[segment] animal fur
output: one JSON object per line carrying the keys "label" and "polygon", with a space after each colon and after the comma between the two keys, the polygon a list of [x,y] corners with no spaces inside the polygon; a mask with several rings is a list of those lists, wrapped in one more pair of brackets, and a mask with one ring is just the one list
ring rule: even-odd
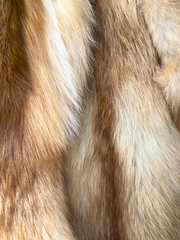
{"label": "animal fur", "polygon": [[180,131],[180,61],[178,60],[168,60],[170,61],[166,63],[166,65],[161,68],[157,67],[157,72],[154,79],[161,88],[164,95],[171,114],[173,120],[178,130]]}
{"label": "animal fur", "polygon": [[162,89],[164,95],[169,108],[173,119],[177,127],[180,131],[180,0],[175,1],[153,0],[152,1],[144,0],[142,3],[142,7],[145,19],[155,47],[158,53],[161,63],[161,68],[157,68],[157,74],[154,79],[159,85]]}
{"label": "animal fur", "polygon": [[[62,176],[62,154],[66,151],[67,143],[71,141],[78,130],[78,117],[80,106],[81,87],[85,82],[88,48],[88,26],[83,22],[87,32],[82,29],[76,34],[82,40],[72,39],[71,44],[78,42],[82,54],[77,55],[75,51],[75,59],[71,59],[64,42],[59,28],[58,21],[52,1],[46,0],[1,0],[0,5],[0,44],[0,82],[0,165],[1,169],[0,214],[0,240],[7,240],[45,240],[54,240],[61,239],[66,240],[75,239],[68,221],[68,214]],[[62,7],[68,13],[66,2],[61,1]],[[83,20],[88,13],[82,11]],[[73,16],[69,24],[73,25]],[[78,71],[76,62],[80,63]],[[67,43],[70,50],[70,43]],[[81,17],[77,18],[80,22]]]}
{"label": "animal fur", "polygon": [[[157,1],[135,0],[35,0],[1,0],[0,5],[0,171],[1,177],[0,190],[0,240],[93,240],[178,240],[180,236],[180,136],[172,121],[177,121],[178,92],[173,88],[179,81],[179,56],[176,50],[180,43],[175,34],[180,32],[178,26],[179,20],[178,15],[179,1],[171,0]],[[168,36],[169,47],[167,47],[165,25],[164,20],[175,26]],[[156,56],[160,57],[163,68],[159,70]]]}
{"label": "animal fur", "polygon": [[109,240],[165,240],[169,239],[178,240],[180,236],[180,148],[180,136],[173,124],[168,108],[161,90],[154,81],[157,71],[157,51],[152,40],[152,36],[145,20],[143,9],[143,2],[138,2],[134,0],[127,1],[111,0],[95,0],[94,5],[94,10],[96,14],[97,30],[96,36],[97,48],[95,52],[95,86],[92,86],[92,91],[89,98],[84,116],[84,124],[78,141],[69,158],[66,168],[67,175],[66,179],[70,202],[73,215],[72,226],[78,234],[79,239],[88,240],[94,239]]}

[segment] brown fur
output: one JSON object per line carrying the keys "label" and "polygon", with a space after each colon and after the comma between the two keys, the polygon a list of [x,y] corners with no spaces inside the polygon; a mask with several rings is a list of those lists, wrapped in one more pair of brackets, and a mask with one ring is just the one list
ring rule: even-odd
{"label": "brown fur", "polygon": [[[85,240],[178,240],[180,236],[180,136],[171,119],[169,109],[175,121],[177,120],[177,110],[179,102],[176,91],[171,92],[173,82],[179,81],[179,58],[174,50],[180,42],[174,36],[169,43],[170,48],[162,47],[157,40],[156,29],[157,23],[154,13],[154,7],[162,8],[162,15],[168,12],[164,6],[170,9],[174,18],[167,16],[177,28],[178,19],[176,12],[178,1],[151,1],[151,5],[145,0],[91,0],[1,0],[0,5],[0,145],[0,169],[1,173],[0,196],[0,240],[74,240],[75,238]],[[164,69],[159,70],[157,66],[157,55],[159,55]],[[162,91],[157,85],[162,85]]]}
{"label": "brown fur", "polygon": [[[65,46],[63,42],[56,22],[57,20],[51,1],[31,0],[26,1],[22,0],[3,0],[0,4],[1,15],[0,28],[1,33],[0,64],[1,79],[0,98],[0,125],[1,129],[0,142],[1,177],[0,208],[0,239],[5,240],[20,239],[18,240],[37,239],[74,239],[71,229],[68,222],[68,215],[64,193],[62,174],[62,155],[66,148],[67,144],[73,137],[78,128],[77,116],[79,111],[79,106],[82,82],[77,83],[79,76],[73,74],[74,69],[71,65]],[[82,66],[81,69],[82,76],[86,74],[86,66]],[[85,52],[82,58],[76,59],[83,62],[87,53]],[[83,42],[88,50],[89,43]]]}
{"label": "brown fur", "polygon": [[166,65],[161,68],[157,67],[157,72],[154,79],[158,84],[161,88],[164,95],[169,108],[173,119],[176,125],[178,130],[180,131],[180,61],[178,60],[170,60],[170,61],[166,63]]}
{"label": "brown fur", "polygon": [[180,131],[180,39],[180,1],[178,0],[165,1],[161,0],[154,0],[150,1],[146,0],[142,0],[142,8],[146,22],[152,38],[155,47],[158,53],[161,64],[161,68],[157,68],[157,74],[154,79],[159,85],[162,89],[164,95],[169,108],[173,119],[177,127]]}
{"label": "brown fur", "polygon": [[94,5],[97,23],[97,48],[95,52],[95,85],[92,89],[92,93],[87,104],[82,131],[76,146],[72,151],[67,166],[67,185],[71,207],[74,217],[72,224],[80,239],[87,240],[93,239],[114,240],[152,240],[156,239],[161,240],[173,239],[178,240],[180,236],[179,228],[180,211],[179,187],[180,181],[180,136],[174,127],[161,91],[153,81],[156,75],[157,59],[157,54],[145,22],[141,4],[134,1],[97,0]]}

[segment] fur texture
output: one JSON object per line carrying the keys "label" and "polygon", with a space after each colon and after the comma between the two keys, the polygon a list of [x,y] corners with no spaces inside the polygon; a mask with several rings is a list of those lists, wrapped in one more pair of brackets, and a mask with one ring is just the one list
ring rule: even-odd
{"label": "fur texture", "polygon": [[76,146],[69,157],[67,168],[67,184],[73,217],[72,224],[80,239],[86,240],[96,239],[107,240],[156,240],[178,240],[180,236],[180,211],[180,173],[180,137],[172,122],[165,100],[160,89],[153,80],[156,74],[157,56],[150,33],[145,22],[141,4],[134,0],[128,1],[98,0],[93,3],[96,14],[97,27],[96,40],[98,46],[95,52],[95,84],[92,88],[92,93],[87,104],[82,131]]}
{"label": "fur texture", "polygon": [[[0,5],[0,25],[1,38],[0,53],[0,71],[1,75],[0,102],[0,160],[1,164],[0,219],[0,239],[4,240],[51,239],[58,239],[69,240],[74,238],[68,222],[68,216],[62,176],[62,155],[66,150],[67,143],[73,139],[73,135],[78,132],[78,119],[80,98],[85,79],[88,49],[84,50],[84,45],[88,48],[89,41],[83,35],[78,47],[83,50],[83,55],[76,56],[76,61],[84,63],[78,71],[71,62],[67,49],[62,39],[55,10],[52,2],[48,0],[7,0],[1,0]],[[69,11],[65,3],[61,1],[65,12]],[[77,41],[72,39],[71,45]],[[68,48],[72,47],[67,42]]]}
{"label": "fur texture", "polygon": [[[136,0],[14,0],[0,0],[0,172],[1,176],[0,189],[0,240],[93,240],[180,240],[180,136],[172,121],[177,121],[179,102],[178,93],[176,87],[179,83],[179,56],[176,50],[179,46],[179,15],[179,1],[167,0],[156,1]],[[162,68],[158,69],[157,58],[160,57]]]}
{"label": "fur texture", "polygon": [[173,59],[175,60],[170,60],[161,68],[157,67],[157,72],[154,79],[158,84],[161,88],[164,95],[171,114],[173,120],[178,130],[180,131],[180,61]]}
{"label": "fur texture", "polygon": [[164,1],[166,0],[154,0],[150,1],[146,0],[142,0],[142,8],[147,25],[150,33],[152,37],[153,43],[158,53],[161,64],[161,69],[157,68],[157,74],[154,79],[159,85],[162,89],[164,95],[169,108],[173,119],[177,127],[180,131],[180,67],[180,6],[180,1],[178,0]]}

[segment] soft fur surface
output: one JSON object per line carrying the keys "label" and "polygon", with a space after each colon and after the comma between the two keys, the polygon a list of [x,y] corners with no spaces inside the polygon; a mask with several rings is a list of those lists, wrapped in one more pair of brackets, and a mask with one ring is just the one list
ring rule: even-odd
{"label": "soft fur surface", "polygon": [[142,8],[148,29],[151,35],[155,49],[156,49],[160,59],[161,63],[161,69],[157,69],[157,75],[154,79],[159,85],[161,87],[173,119],[179,131],[180,129],[180,92],[180,30],[180,0],[175,1],[153,0],[152,1],[144,0],[142,3]]}
{"label": "soft fur surface", "polygon": [[[0,5],[0,208],[0,240],[149,240],[180,240],[180,133],[179,113],[180,107],[180,0],[174,0],[43,0],[1,0]],[[158,59],[162,65],[158,67]]]}

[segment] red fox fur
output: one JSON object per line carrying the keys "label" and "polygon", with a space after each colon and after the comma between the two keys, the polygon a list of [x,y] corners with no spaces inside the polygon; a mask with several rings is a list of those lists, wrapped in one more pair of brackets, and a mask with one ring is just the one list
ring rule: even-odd
{"label": "red fox fur", "polygon": [[180,133],[179,111],[180,107],[180,63],[180,0],[174,0],[48,0],[0,0],[0,240],[149,240],[180,240]]}

